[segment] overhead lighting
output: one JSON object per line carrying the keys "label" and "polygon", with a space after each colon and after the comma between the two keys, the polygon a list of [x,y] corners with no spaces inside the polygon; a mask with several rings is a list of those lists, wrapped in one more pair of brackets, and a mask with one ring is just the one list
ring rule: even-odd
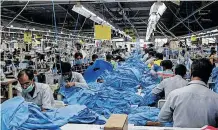
{"label": "overhead lighting", "polygon": [[146,35],[146,41],[147,41],[149,40],[151,35],[156,28],[156,24],[157,24],[161,16],[162,16],[166,9],[167,8],[164,3],[160,2],[155,2],[152,6],[150,10],[150,14],[148,22],[147,30]]}
{"label": "overhead lighting", "polygon": [[[106,25],[110,26],[112,30],[118,31],[117,30],[119,29],[117,29],[112,25],[111,24],[100,17],[98,16],[94,13],[86,8],[82,5],[74,5],[72,9],[73,11],[78,13],[79,14],[84,16],[85,17],[90,19],[95,22],[99,24]],[[129,38],[130,40],[131,38],[128,34],[127,36],[124,32],[121,34]]]}

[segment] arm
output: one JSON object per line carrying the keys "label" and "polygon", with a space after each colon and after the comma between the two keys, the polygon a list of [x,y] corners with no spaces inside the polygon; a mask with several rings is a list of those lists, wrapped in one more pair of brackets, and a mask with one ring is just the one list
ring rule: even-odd
{"label": "arm", "polygon": [[83,75],[79,73],[75,76],[77,76],[78,82],[75,82],[75,87],[79,87],[84,88],[82,87],[88,88],[88,86],[83,76],[81,76]]}
{"label": "arm", "polygon": [[162,92],[163,92],[166,85],[165,84],[165,80],[161,82],[160,81],[160,85],[159,83],[152,91],[152,94],[159,96],[160,96]]}
{"label": "arm", "polygon": [[42,109],[43,111],[47,109],[51,109],[53,107],[54,99],[53,94],[51,88],[47,85],[46,84],[46,89],[45,89],[43,94],[42,97],[43,95],[42,100]]}
{"label": "arm", "polygon": [[172,93],[170,93],[167,99],[167,100],[164,105],[161,109],[161,110],[158,116],[158,120],[161,122],[172,122],[173,120],[173,116],[174,106],[173,108],[174,105],[172,100],[174,99],[172,98],[176,98],[172,96]]}

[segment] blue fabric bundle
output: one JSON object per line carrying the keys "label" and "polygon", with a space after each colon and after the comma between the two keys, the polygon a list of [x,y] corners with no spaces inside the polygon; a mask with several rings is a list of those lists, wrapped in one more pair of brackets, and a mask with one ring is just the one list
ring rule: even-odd
{"label": "blue fabric bundle", "polygon": [[[145,106],[154,102],[151,91],[157,84],[157,80],[152,77],[148,69],[144,63],[140,61],[140,55],[134,55],[128,59],[124,63],[117,67],[117,69],[111,72],[106,71],[99,77],[104,80],[104,83],[100,83],[92,82],[88,84],[90,89],[86,89],[71,87],[73,88],[67,88],[61,87],[60,92],[64,97],[63,101],[67,104],[75,104],[86,105],[90,109],[96,112],[97,114],[105,116],[108,119],[112,113],[126,114],[131,115],[129,118],[132,123],[139,125],[145,125],[146,121],[152,121],[157,120],[158,109],[151,109]],[[143,107],[140,111],[133,110],[131,106],[133,105]],[[144,96],[137,95],[139,85],[142,87],[142,92]]]}
{"label": "blue fabric bundle", "polygon": [[86,106],[76,105],[70,105],[62,108],[49,110],[45,112],[42,112],[40,108],[36,105],[32,103],[25,102],[23,98],[21,97],[16,97],[6,101],[2,104],[1,105],[1,118],[2,120],[1,125],[1,129],[4,130],[28,130],[37,129],[56,130],[60,130],[60,127],[64,125],[69,122],[74,123],[90,123],[103,124],[105,123],[105,119],[103,117],[99,117],[95,112],[89,110]]}
{"label": "blue fabric bundle", "polygon": [[212,80],[215,81],[215,87],[213,89],[214,92],[218,93],[218,67],[217,67],[213,69],[212,74]]}
{"label": "blue fabric bundle", "polygon": [[110,63],[103,60],[96,60],[93,65],[88,67],[84,73],[84,77],[87,83],[91,82],[95,82],[93,81],[97,80],[98,77],[107,70],[108,71],[113,71],[113,67]]}

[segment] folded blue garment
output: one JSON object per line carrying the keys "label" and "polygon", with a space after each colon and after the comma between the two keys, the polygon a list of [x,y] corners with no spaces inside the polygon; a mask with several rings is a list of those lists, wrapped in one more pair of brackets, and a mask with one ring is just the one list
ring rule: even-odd
{"label": "folded blue garment", "polygon": [[[92,82],[88,83],[90,89],[74,88],[76,87],[68,88],[64,88],[60,89],[60,92],[64,97],[63,101],[68,104],[78,104],[87,106],[91,110],[96,112],[97,114],[102,115],[108,119],[112,113],[127,114],[129,115],[130,122],[139,125],[144,125],[148,121],[153,121],[157,120],[157,116],[160,109],[147,109],[150,107],[146,107],[140,111],[133,112],[132,105],[141,106],[138,108],[154,103],[155,100],[151,92],[158,82],[150,73],[150,71],[143,62],[140,61],[139,55],[133,55],[131,58],[127,59],[124,63],[117,67],[117,69],[111,72],[107,71],[101,74],[100,78],[105,82],[101,83]],[[142,92],[144,96],[140,96],[136,94],[138,91],[138,86],[142,86]]]}
{"label": "folded blue garment", "polygon": [[113,67],[110,63],[103,60],[96,60],[93,65],[88,67],[84,73],[84,77],[87,83],[96,81],[99,76],[107,70],[108,71],[113,71]]}
{"label": "folded blue garment", "polygon": [[40,108],[36,105],[32,103],[27,102],[26,103],[22,97],[16,97],[6,101],[2,104],[1,105],[1,117],[2,120],[1,125],[1,129],[4,130],[28,130],[37,129],[56,130],[60,130],[60,127],[68,123],[68,122],[75,123],[80,123],[105,124],[106,120],[104,117],[100,117],[94,112],[88,109],[86,106],[82,105],[71,105],[57,109],[47,110],[46,112],[42,112]]}

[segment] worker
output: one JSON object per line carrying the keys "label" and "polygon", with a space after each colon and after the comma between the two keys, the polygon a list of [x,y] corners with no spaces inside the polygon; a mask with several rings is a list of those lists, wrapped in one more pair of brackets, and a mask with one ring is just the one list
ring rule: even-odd
{"label": "worker", "polygon": [[96,60],[97,58],[98,60],[98,55],[97,54],[93,54],[92,57],[92,62],[91,60],[90,65],[93,65]]}
{"label": "worker", "polygon": [[[160,65],[162,69],[162,71],[159,71],[159,69],[156,69],[157,74],[160,79],[161,77],[161,80],[164,79],[171,77],[175,76],[174,75],[174,72],[172,71],[173,63],[172,64],[171,60],[165,60],[163,61],[162,61]],[[155,69],[155,65],[156,65],[155,63],[154,67]],[[157,66],[156,68],[158,68]]]}
{"label": "worker", "polygon": [[159,66],[160,66],[160,65],[163,60],[163,54],[161,53],[156,53],[155,58],[157,59],[155,59],[153,64],[155,64]]}
{"label": "worker", "polygon": [[150,51],[148,54],[147,60],[146,60],[145,64],[149,66],[147,67],[151,67],[151,64],[155,59],[154,55],[155,57],[155,52],[154,51]]}
{"label": "worker", "polygon": [[83,75],[85,70],[87,69],[89,65],[84,63],[83,62],[83,57],[82,53],[78,52],[76,53],[75,53],[74,57],[75,59],[75,63],[72,69],[72,71],[80,73]]}
{"label": "worker", "polygon": [[145,62],[146,62],[149,55],[149,51],[146,47],[144,50],[144,53],[142,57],[142,61]]}
{"label": "worker", "polygon": [[83,76],[81,76],[83,75],[77,72],[73,72],[71,69],[71,64],[67,62],[64,62],[61,64],[62,76],[59,82],[59,83],[64,84],[62,83],[66,83],[65,86],[66,87],[71,87],[76,86],[74,87],[88,88],[88,86]]}
{"label": "worker", "polygon": [[117,63],[113,60],[113,56],[108,54],[107,56],[106,54],[106,61],[110,63],[111,63],[111,64],[113,67],[113,69],[116,69],[117,65]]}
{"label": "worker", "polygon": [[32,102],[36,104],[42,108],[42,112],[43,111],[47,109],[51,109],[52,108],[54,104],[54,100],[53,93],[51,89],[48,84],[39,83],[34,81],[34,75],[33,71],[28,69],[23,69],[25,70],[20,71],[18,75],[18,80],[20,84],[22,89],[22,93],[19,93],[17,94],[23,96],[24,100],[28,102]]}
{"label": "worker", "polygon": [[196,128],[200,128],[206,125],[214,126],[217,127],[218,121],[218,94],[209,89],[207,83],[211,74],[213,67],[209,60],[204,58],[203,59],[199,59],[194,61],[191,67],[191,76],[192,76],[191,80],[192,80],[187,86],[177,89],[173,91],[168,95],[167,100],[161,110],[159,114],[158,118],[160,122],[174,122],[173,126],[175,127]]}
{"label": "worker", "polygon": [[184,65],[180,64],[176,66],[175,71],[175,76],[170,78],[165,79],[152,90],[152,93],[158,97],[163,98],[161,94],[164,92],[165,99],[167,98],[169,93],[174,90],[185,86],[188,84],[188,81],[185,80],[184,77],[186,74],[186,67]]}
{"label": "worker", "polygon": [[210,56],[209,57],[210,61],[214,68],[215,67],[217,66],[215,64],[216,60],[216,51],[214,50],[212,50]]}

